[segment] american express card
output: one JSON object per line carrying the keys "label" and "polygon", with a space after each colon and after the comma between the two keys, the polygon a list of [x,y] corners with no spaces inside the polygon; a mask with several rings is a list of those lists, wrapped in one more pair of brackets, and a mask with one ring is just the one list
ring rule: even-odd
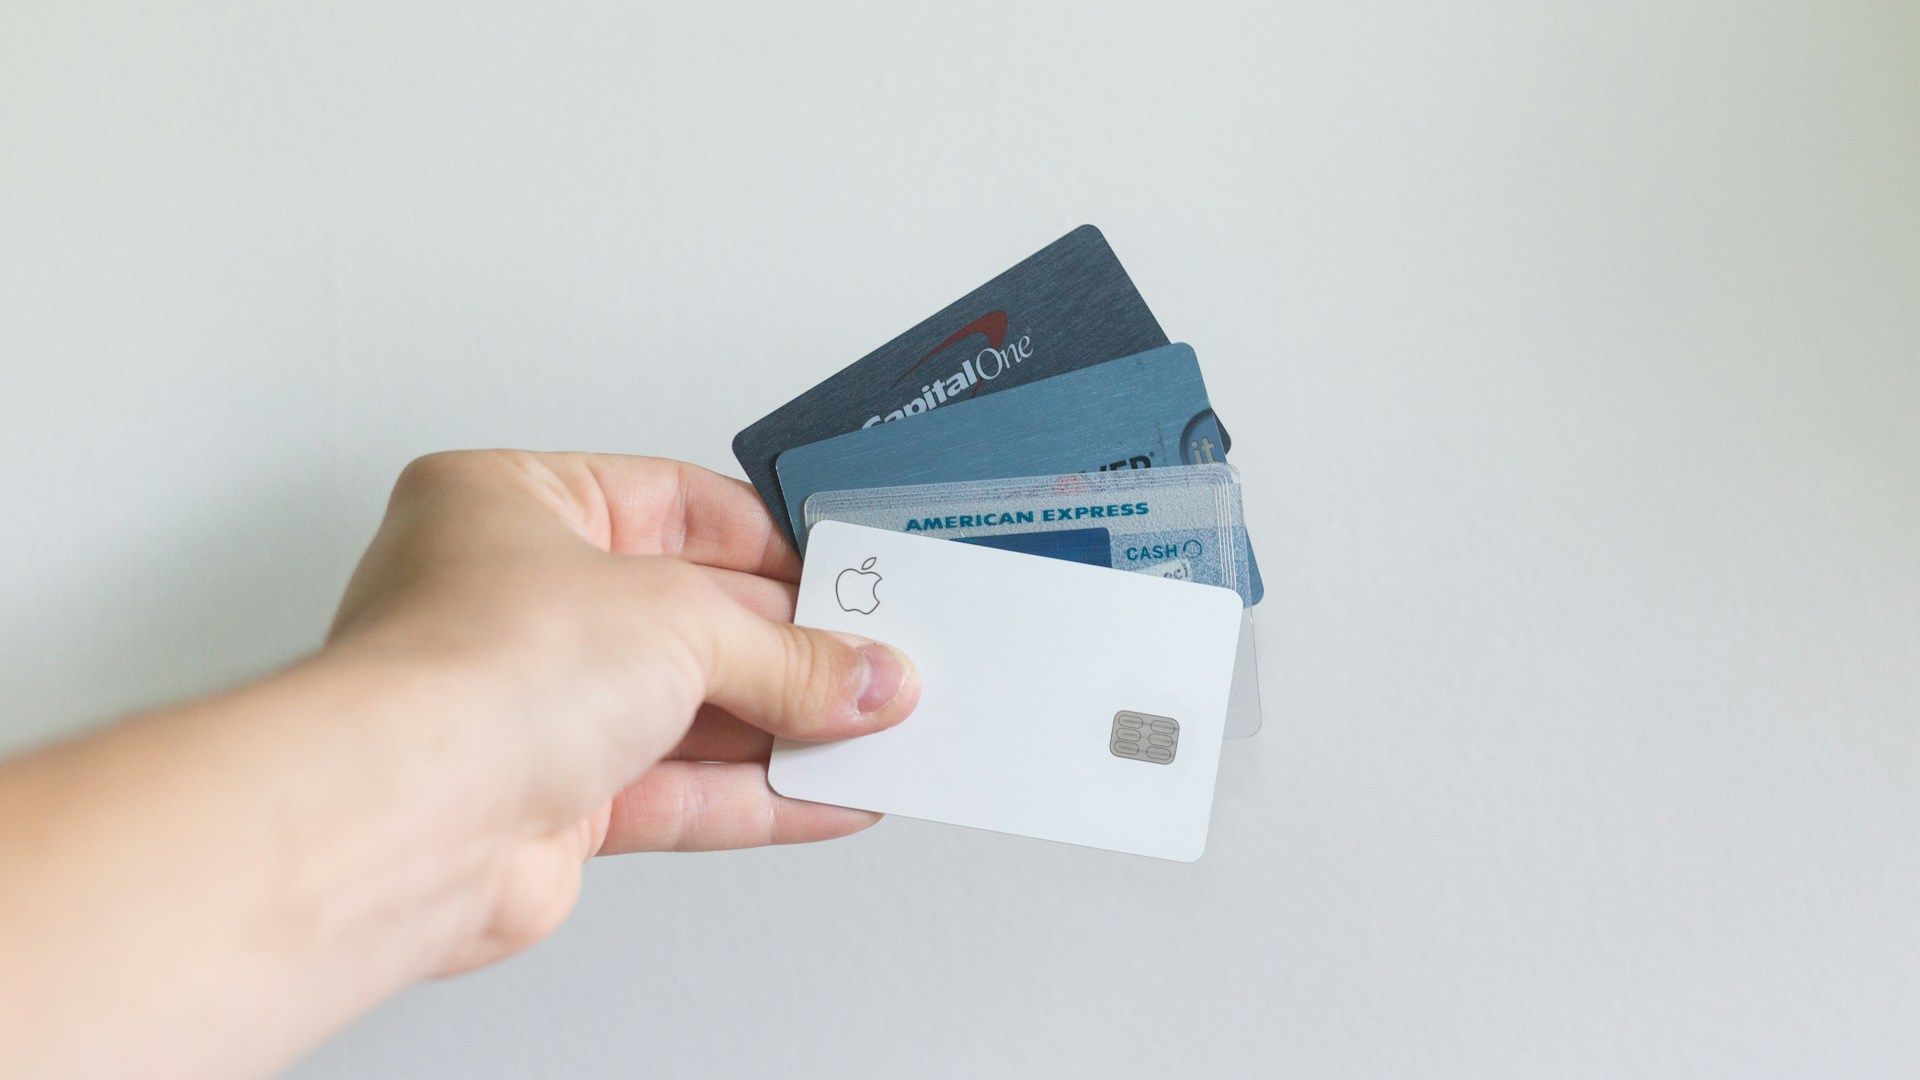
{"label": "american express card", "polygon": [[1233,588],[1248,606],[1258,601],[1236,473],[1229,465],[1217,464],[816,492],[804,505],[804,528],[826,519],[945,539],[979,539],[1101,529],[1107,533],[1109,567]]}

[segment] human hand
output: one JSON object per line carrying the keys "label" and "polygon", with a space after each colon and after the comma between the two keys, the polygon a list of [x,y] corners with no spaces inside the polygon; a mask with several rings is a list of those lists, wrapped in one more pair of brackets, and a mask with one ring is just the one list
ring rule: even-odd
{"label": "human hand", "polygon": [[597,853],[728,848],[829,839],[860,830],[878,819],[873,813],[783,799],[766,786],[766,761],[774,735],[814,741],[862,735],[898,723],[918,701],[918,682],[910,661],[890,647],[790,624],[800,563],[748,486],[687,464],[636,457],[484,451],[430,455],[409,465],[397,483],[383,525],[348,586],[324,654],[359,668],[398,673],[438,706],[417,712],[415,737],[448,761],[438,783],[461,785],[455,796],[474,832],[457,875],[470,882],[469,933],[458,934],[438,970],[448,973],[490,962],[546,935],[573,905],[584,859]]}
{"label": "human hand", "polygon": [[353,577],[324,650],[247,685],[155,710],[0,763],[0,1074],[188,1076],[265,1073],[410,982],[487,963],[539,939],[572,908],[585,859],[598,852],[718,848],[824,839],[860,830],[875,814],[779,798],[766,787],[765,762],[774,734],[809,740],[850,737],[896,724],[918,701],[918,681],[907,659],[879,644],[790,625],[798,563],[747,486],[690,466],[644,458],[489,451],[432,455],[406,468],[384,522]]}

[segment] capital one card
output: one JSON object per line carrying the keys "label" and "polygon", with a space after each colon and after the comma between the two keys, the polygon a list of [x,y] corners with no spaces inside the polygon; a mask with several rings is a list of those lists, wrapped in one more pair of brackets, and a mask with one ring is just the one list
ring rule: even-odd
{"label": "capital one card", "polygon": [[[930,413],[909,423],[883,424],[788,450],[776,462],[789,521],[804,546],[804,508],[809,497],[825,491],[1088,472],[1112,473],[1222,462],[1226,441],[1214,416],[1195,354],[1186,344],[1171,344]],[[1249,605],[1259,602],[1263,588],[1249,548],[1240,588]],[[1176,563],[1179,556],[1150,557],[1153,562]],[[1237,587],[1215,575],[1201,580]]]}
{"label": "capital one card", "polygon": [[791,541],[799,542],[776,476],[775,459],[788,449],[860,429],[923,416],[958,402],[967,401],[1168,343],[1168,339],[1098,229],[1084,224],[739,432],[732,446],[747,476]]}
{"label": "capital one card", "polygon": [[[885,640],[909,652],[919,667],[923,693],[914,715],[892,729],[831,744],[775,743],[768,782],[780,795],[1173,860],[1194,861],[1205,847],[1242,612],[1239,598],[1228,590],[827,521],[814,530],[797,598],[796,623]],[[1150,659],[1140,653],[1145,640],[1155,643]]]}

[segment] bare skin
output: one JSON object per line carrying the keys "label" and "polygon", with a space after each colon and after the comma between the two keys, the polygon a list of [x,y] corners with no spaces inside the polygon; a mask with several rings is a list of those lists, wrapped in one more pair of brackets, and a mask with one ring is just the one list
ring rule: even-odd
{"label": "bare skin", "polygon": [[407,467],[321,651],[257,683],[123,722],[0,765],[0,1072],[9,1075],[253,1076],[284,1065],[355,1016],[410,983],[491,963],[545,937],[573,907],[584,861],[596,854],[731,848],[832,839],[870,826],[875,814],[782,799],[766,786],[766,759],[775,735],[815,741],[851,737],[899,723],[918,700],[918,680],[907,658],[884,645],[790,625],[799,563],[747,486],[682,463],[629,457],[487,451],[432,455]]}

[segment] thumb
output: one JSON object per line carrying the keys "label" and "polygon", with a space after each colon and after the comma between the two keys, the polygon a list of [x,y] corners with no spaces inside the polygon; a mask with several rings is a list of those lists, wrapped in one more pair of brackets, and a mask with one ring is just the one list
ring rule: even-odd
{"label": "thumb", "polygon": [[807,741],[826,741],[865,734],[892,726],[906,717],[918,702],[920,687],[915,665],[899,650],[869,639],[769,620],[731,603],[720,617],[709,622],[705,653],[706,700],[747,722],[779,736]]}

